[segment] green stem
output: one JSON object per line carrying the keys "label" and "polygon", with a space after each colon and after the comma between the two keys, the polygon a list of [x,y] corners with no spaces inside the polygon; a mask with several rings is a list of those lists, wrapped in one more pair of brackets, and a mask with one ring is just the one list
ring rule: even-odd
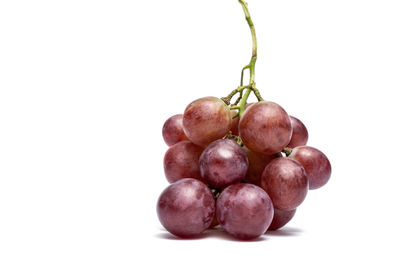
{"label": "green stem", "polygon": [[[238,98],[234,104],[234,109],[239,109],[239,113],[234,116],[242,116],[249,96],[252,91],[253,91],[259,102],[263,100],[260,93],[255,87],[255,66],[257,59],[257,41],[254,24],[253,24],[248,8],[248,4],[243,0],[238,0],[242,7],[245,14],[246,20],[249,26],[252,38],[252,54],[251,59],[249,64],[242,68],[241,74],[240,87],[234,90],[226,97],[220,98],[228,105],[230,105],[231,98],[238,93],[240,93]],[[249,85],[243,87],[244,70],[249,69],[250,75]],[[246,89],[245,93],[243,94],[243,89]]]}
{"label": "green stem", "polygon": [[[253,23],[249,12],[247,3],[243,0],[238,0],[242,7],[245,14],[245,17],[250,29],[252,38],[253,45],[252,48],[252,56],[249,65],[244,68],[248,67],[250,71],[250,80],[249,84],[251,87],[247,89],[243,96],[238,105],[240,107],[239,112],[239,116],[243,116],[242,115],[244,111],[247,100],[251,92],[255,86],[255,66],[257,58],[257,42],[254,24]],[[258,96],[256,95],[258,99],[262,99],[258,91]],[[241,81],[243,80],[243,68],[242,72],[242,76]]]}
{"label": "green stem", "polygon": [[288,156],[292,153],[293,149],[288,147],[286,147],[281,151],[287,155],[285,156]]}
{"label": "green stem", "polygon": [[241,86],[232,91],[227,97],[222,97],[221,100],[222,100],[228,105],[229,105],[232,98],[232,97],[238,93],[242,94],[242,91],[247,88],[251,88],[251,85],[247,85],[245,86]]}
{"label": "green stem", "polygon": [[243,67],[242,71],[241,72],[241,79],[240,86],[243,86],[243,83],[244,71],[250,67],[248,64],[247,66]]}

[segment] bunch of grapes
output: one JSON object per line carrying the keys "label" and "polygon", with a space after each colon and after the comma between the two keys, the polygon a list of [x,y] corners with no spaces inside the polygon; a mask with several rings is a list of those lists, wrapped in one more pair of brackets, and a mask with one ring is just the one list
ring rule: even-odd
{"label": "bunch of grapes", "polygon": [[[257,238],[268,230],[276,230],[282,227],[292,219],[298,206],[303,202],[309,190],[320,188],[328,182],[331,174],[331,166],[327,157],[317,149],[306,145],[308,138],[308,132],[304,124],[298,119],[289,115],[280,105],[263,99],[255,86],[254,77],[255,62],[257,57],[254,26],[252,22],[245,2],[240,0],[253,37],[253,51],[250,63],[243,68],[239,87],[223,98],[206,97],[195,100],[186,107],[184,113],[170,117],[163,126],[162,135],[169,148],[164,157],[164,167],[165,175],[170,185],[162,192],[157,204],[157,211],[160,222],[170,233],[180,237],[188,237],[197,236],[207,229],[220,225],[226,232],[239,239],[250,239]],[[247,68],[250,72],[250,81],[248,85],[243,86],[243,73]],[[254,93],[259,102],[246,104],[250,93]],[[232,97],[239,95],[235,102],[231,103]]]}

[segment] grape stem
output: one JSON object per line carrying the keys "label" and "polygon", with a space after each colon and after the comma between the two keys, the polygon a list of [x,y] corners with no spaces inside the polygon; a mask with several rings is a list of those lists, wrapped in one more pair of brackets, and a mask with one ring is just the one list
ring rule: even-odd
{"label": "grape stem", "polygon": [[286,156],[288,156],[292,153],[293,149],[288,147],[284,147],[286,148],[283,148],[282,152],[286,154]]}
{"label": "grape stem", "polygon": [[[258,90],[255,86],[255,66],[257,59],[257,41],[254,24],[251,18],[248,8],[248,4],[243,0],[238,0],[242,7],[245,15],[245,17],[250,29],[252,38],[252,54],[251,58],[250,63],[242,68],[241,75],[240,86],[236,89],[231,92],[227,97],[223,97],[222,99],[228,106],[232,98],[235,94],[240,93],[239,97],[235,102],[232,108],[239,110],[238,116],[241,117],[244,111],[249,95],[253,91],[258,101],[262,101],[263,99],[260,94]],[[243,86],[244,71],[249,68],[250,76],[249,85]],[[243,89],[246,89],[245,93],[243,94]]]}

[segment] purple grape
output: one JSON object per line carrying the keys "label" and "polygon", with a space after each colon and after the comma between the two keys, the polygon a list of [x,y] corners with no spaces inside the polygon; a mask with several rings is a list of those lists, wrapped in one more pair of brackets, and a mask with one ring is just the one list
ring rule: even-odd
{"label": "purple grape", "polygon": [[222,100],[216,97],[205,97],[196,100],[189,104],[184,111],[183,122],[184,131],[187,137],[194,143],[203,147],[205,147],[212,142],[225,136],[230,130],[232,121],[230,109]]}
{"label": "purple grape", "polygon": [[296,209],[288,211],[276,209],[275,207],[274,212],[274,216],[270,226],[269,225],[268,231],[273,230],[271,231],[277,230],[281,228],[289,222],[294,216],[296,212]]}
{"label": "purple grape", "polygon": [[183,116],[182,114],[178,114],[171,117],[165,122],[163,126],[162,133],[165,143],[169,146],[171,146],[181,141],[189,140],[185,134],[183,129],[183,125],[182,120],[183,120]]}
{"label": "purple grape", "polygon": [[217,218],[224,230],[235,237],[241,239],[251,239],[259,237],[266,232],[273,218],[274,209],[271,199],[265,191],[259,187],[251,184],[240,183],[238,184],[231,185],[224,189],[217,200],[217,206],[216,210]]}
{"label": "purple grape", "polygon": [[304,200],[308,191],[308,181],[306,173],[302,165],[293,159],[281,157],[283,158],[277,158],[269,163],[262,174],[261,183],[262,188],[266,191],[272,200],[275,208],[283,210],[292,210],[298,207]]}
{"label": "purple grape", "polygon": [[265,168],[272,160],[276,158],[276,156],[274,155],[266,155],[254,152],[246,147],[243,148],[246,153],[249,163],[248,169],[246,175],[245,182],[253,184],[259,186],[261,185],[261,176]]}
{"label": "purple grape", "polygon": [[221,188],[234,183],[240,182],[245,177],[248,166],[248,160],[245,152],[235,141],[228,139],[221,139],[213,142],[204,150],[200,157],[200,171],[203,179],[214,188]]}
{"label": "purple grape", "polygon": [[290,119],[293,130],[292,136],[290,141],[287,147],[293,148],[295,147],[302,146],[306,144],[308,140],[308,133],[307,129],[303,123],[298,119],[296,117],[290,116]]}
{"label": "purple grape", "polygon": [[264,101],[262,101],[253,104],[246,109],[239,121],[239,133],[244,145],[253,151],[268,155],[272,155],[281,152],[284,147],[289,143],[292,133],[292,128],[289,117],[285,110],[276,103]]}
{"label": "purple grape", "polygon": [[[233,119],[232,120],[232,122],[230,130],[232,133],[232,135],[238,136],[239,134],[238,128],[239,120],[239,116],[238,116]],[[235,110],[231,110],[231,114],[232,118],[235,116],[236,116],[238,112]]]}
{"label": "purple grape", "polygon": [[168,231],[176,236],[185,237],[195,236],[200,234],[209,227],[214,217],[215,211],[215,202],[214,197],[210,189],[203,183],[195,179],[189,178],[185,178],[170,185],[163,191],[158,200],[157,207],[157,211],[158,217],[161,223],[166,229]]}
{"label": "purple grape", "polygon": [[331,175],[331,165],[329,160],[324,153],[315,148],[308,146],[301,146],[293,149],[293,150],[289,156],[289,158],[292,158],[299,162],[304,168],[307,174],[309,182],[309,190],[317,189],[321,187],[327,183]]}
{"label": "purple grape", "polygon": [[200,172],[199,163],[199,159],[203,149],[189,141],[182,141],[170,147],[167,151],[164,157],[164,171],[168,182],[172,183],[183,178],[194,178],[200,180],[202,180]]}

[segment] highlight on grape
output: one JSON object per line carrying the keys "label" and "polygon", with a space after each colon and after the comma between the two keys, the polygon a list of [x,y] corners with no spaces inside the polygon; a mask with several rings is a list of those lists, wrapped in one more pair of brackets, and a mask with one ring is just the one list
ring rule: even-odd
{"label": "highlight on grape", "polygon": [[[225,97],[204,97],[191,102],[182,113],[172,116],[164,124],[161,132],[165,142],[169,147],[164,157],[164,170],[167,181],[171,184],[161,193],[157,203],[158,218],[167,231],[179,237],[197,237],[207,229],[219,226],[227,233],[238,239],[246,240],[256,238],[269,231],[278,230],[287,224],[293,217],[310,190],[318,189],[327,183],[331,175],[331,165],[325,154],[316,148],[307,145],[308,133],[306,126],[297,118],[288,114],[279,104],[263,99],[255,84],[255,65],[257,58],[257,41],[254,26],[246,2],[239,0],[251,32],[253,43],[251,61],[242,68],[240,85]],[[243,79],[245,70],[249,71],[249,84],[243,85]],[[247,103],[248,98],[252,92],[259,102]]]}

